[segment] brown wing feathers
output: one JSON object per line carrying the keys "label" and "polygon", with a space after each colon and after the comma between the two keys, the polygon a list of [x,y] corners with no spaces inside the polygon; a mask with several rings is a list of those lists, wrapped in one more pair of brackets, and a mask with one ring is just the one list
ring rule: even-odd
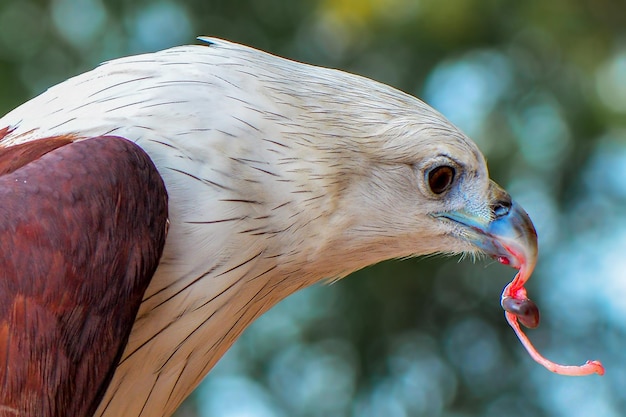
{"label": "brown wing feathers", "polygon": [[108,384],[125,345],[143,294],[157,266],[165,241],[167,217],[167,193],[158,172],[145,152],[129,141],[115,137],[99,137],[74,142],[68,137],[55,137],[0,150],[0,416],[87,416],[93,414]]}

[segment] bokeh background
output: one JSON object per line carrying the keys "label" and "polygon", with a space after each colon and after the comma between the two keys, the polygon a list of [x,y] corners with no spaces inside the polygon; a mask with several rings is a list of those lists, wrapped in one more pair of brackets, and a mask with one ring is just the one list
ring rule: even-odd
{"label": "bokeh background", "polygon": [[618,417],[626,415],[626,143],[626,2],[606,0],[447,0],[157,0],[0,0],[0,113],[4,113],[48,87],[108,59],[194,42],[196,34],[223,37],[305,62],[334,67],[371,77],[421,97],[448,117],[476,141],[488,159],[493,178],[506,187],[534,219],[540,237],[539,265],[527,288],[542,310],[542,325],[528,334],[541,351],[552,360],[579,365],[588,359],[602,359],[608,371],[604,377],[569,378],[551,374],[529,358],[502,317],[499,295],[516,271],[489,261],[472,262],[442,257],[386,262],[359,272],[334,285],[308,288],[284,301],[252,325],[176,415],[181,416],[226,417],[433,417],[508,416]]}

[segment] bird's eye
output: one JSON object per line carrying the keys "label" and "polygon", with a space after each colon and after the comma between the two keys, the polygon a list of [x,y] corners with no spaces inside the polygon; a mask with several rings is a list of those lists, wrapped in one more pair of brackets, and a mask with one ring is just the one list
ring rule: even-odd
{"label": "bird's eye", "polygon": [[428,172],[428,183],[431,190],[434,194],[441,194],[449,189],[452,184],[454,180],[455,174],[455,169],[452,167],[447,165],[443,165],[434,168]]}

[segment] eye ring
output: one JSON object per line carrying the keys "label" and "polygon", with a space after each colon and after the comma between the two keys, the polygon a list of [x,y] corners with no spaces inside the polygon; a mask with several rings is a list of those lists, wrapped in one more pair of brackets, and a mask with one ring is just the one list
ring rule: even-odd
{"label": "eye ring", "polygon": [[428,172],[428,184],[430,189],[433,193],[438,195],[443,193],[449,189],[453,183],[455,178],[456,173],[455,168],[448,165],[443,165],[435,167]]}

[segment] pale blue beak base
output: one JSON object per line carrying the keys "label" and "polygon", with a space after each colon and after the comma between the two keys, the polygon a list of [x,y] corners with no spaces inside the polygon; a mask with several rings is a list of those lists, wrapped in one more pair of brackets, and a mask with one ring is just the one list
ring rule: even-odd
{"label": "pale blue beak base", "polygon": [[495,216],[492,221],[487,221],[483,218],[472,215],[464,211],[459,211],[440,213],[436,217],[449,219],[467,228],[466,239],[483,252],[504,264],[508,264],[513,267],[519,269],[522,262],[526,262],[533,267],[536,261],[538,251],[537,236],[534,226],[528,215],[521,206],[514,201],[510,200],[504,204],[499,204],[494,211]]}

